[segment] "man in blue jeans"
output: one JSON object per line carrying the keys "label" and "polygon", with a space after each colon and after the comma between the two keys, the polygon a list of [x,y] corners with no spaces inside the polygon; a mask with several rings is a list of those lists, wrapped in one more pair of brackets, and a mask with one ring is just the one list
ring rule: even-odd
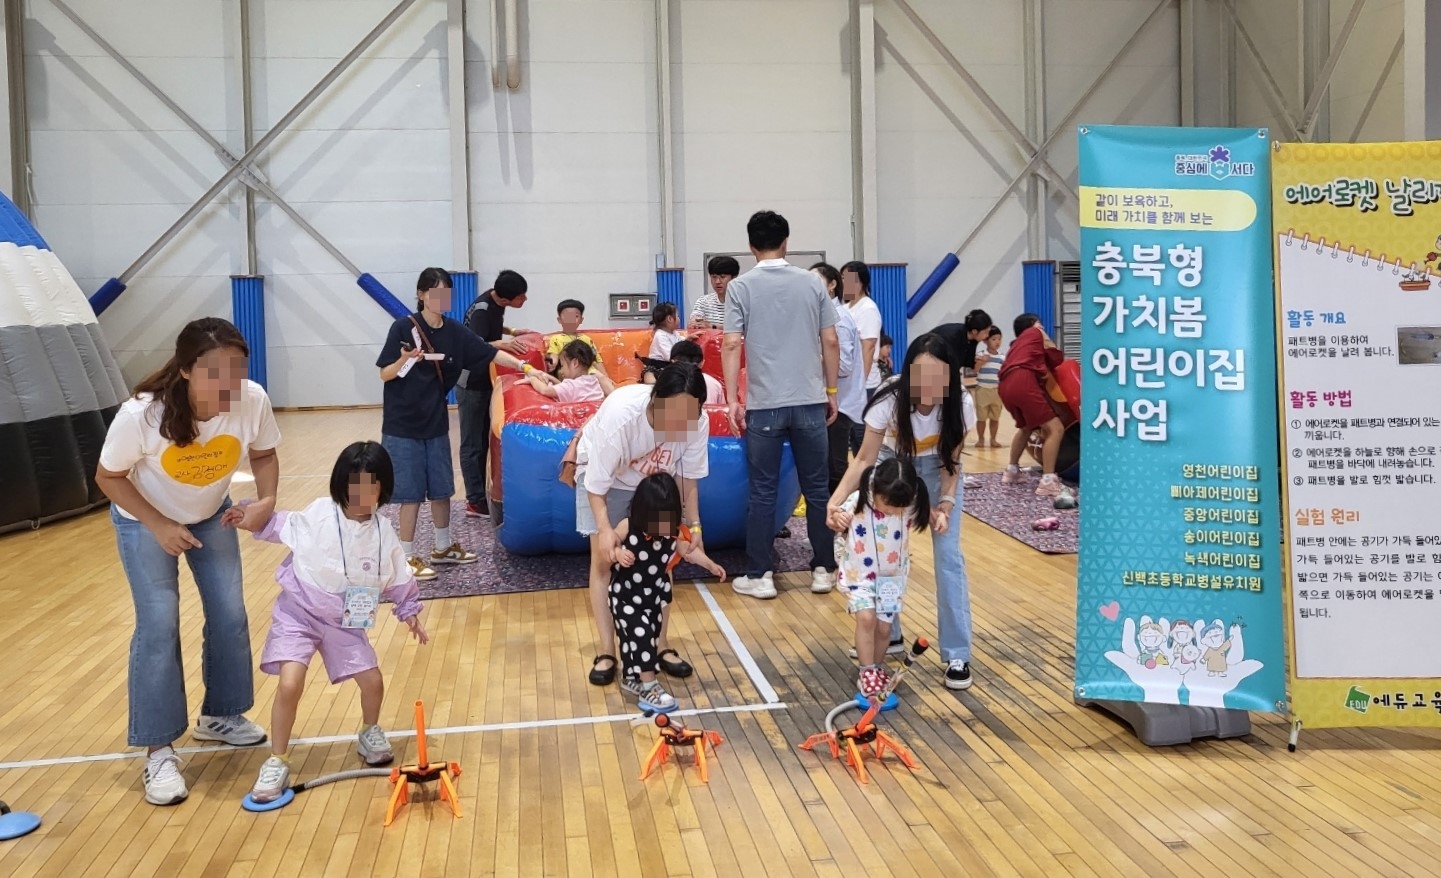
{"label": "man in blue jeans", "polygon": [[[789,227],[784,217],[767,210],[751,216],[747,228],[751,251],[758,262],[755,268],[730,282],[726,301],[723,364],[731,428],[746,439],[749,485],[746,574],[733,581],[735,592],[760,599],[774,598],[772,547],[776,531],[776,508],[783,444],[789,439],[807,509],[807,532],[813,550],[811,591],[822,594],[834,588],[834,537],[825,520],[828,492],[828,425],[835,419],[839,349],[834,305],[818,275],[786,262]],[[739,387],[742,348],[745,354],[747,377],[744,407],[740,401]]]}

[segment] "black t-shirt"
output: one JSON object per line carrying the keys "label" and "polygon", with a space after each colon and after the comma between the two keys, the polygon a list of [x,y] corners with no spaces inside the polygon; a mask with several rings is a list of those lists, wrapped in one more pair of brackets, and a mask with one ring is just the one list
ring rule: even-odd
{"label": "black t-shirt", "polygon": [[966,369],[975,369],[978,342],[968,338],[965,323],[949,323],[937,326],[928,331],[942,337],[959,358],[960,366]]}
{"label": "black t-shirt", "polygon": [[498,304],[493,297],[493,289],[480,294],[467,312],[465,321],[468,328],[483,340],[492,343],[500,340],[504,333],[504,318],[505,306]]}
{"label": "black t-shirt", "polygon": [[[445,435],[448,430],[446,395],[455,385],[463,370],[488,378],[488,367],[498,351],[462,325],[448,318],[439,329],[430,327],[420,314],[414,316],[432,351],[446,355],[442,361],[416,360],[406,375],[384,383],[382,433],[402,438],[429,439]],[[392,324],[376,365],[382,369],[400,359],[402,343],[414,344],[412,333],[415,325],[409,316]]]}

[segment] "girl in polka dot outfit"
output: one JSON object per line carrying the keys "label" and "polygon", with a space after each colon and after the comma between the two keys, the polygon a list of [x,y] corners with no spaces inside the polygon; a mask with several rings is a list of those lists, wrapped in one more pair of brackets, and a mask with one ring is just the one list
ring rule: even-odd
{"label": "girl in polka dot outfit", "polygon": [[925,531],[930,519],[930,504],[926,485],[907,458],[887,458],[861,474],[859,490],[831,513],[831,527],[838,531],[836,550],[841,586],[848,595],[848,610],[856,617],[855,645],[860,666],[857,685],[862,695],[871,698],[885,689],[891,677],[883,664],[894,618],[901,611],[909,568],[909,531]]}
{"label": "girl in polka dot outfit", "polygon": [[656,678],[659,661],[657,641],[664,612],[672,598],[671,573],[682,557],[724,580],[727,573],[698,547],[690,548],[690,531],[681,525],[682,505],[679,487],[672,476],[661,471],[643,479],[636,488],[627,518],[615,528],[621,542],[613,554],[609,601],[626,676],[625,690],[637,696],[641,710],[666,714],[679,705]]}

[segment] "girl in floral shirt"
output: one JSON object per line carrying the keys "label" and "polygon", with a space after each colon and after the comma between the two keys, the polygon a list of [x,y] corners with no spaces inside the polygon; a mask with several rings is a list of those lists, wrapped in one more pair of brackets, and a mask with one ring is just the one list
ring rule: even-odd
{"label": "girl in floral shirt", "polygon": [[831,526],[838,531],[836,551],[841,585],[848,596],[848,609],[856,619],[855,645],[859,662],[858,688],[865,697],[873,697],[885,689],[891,678],[884,664],[894,618],[901,611],[909,568],[909,532],[926,530],[931,516],[927,487],[908,458],[889,458],[866,470],[860,477],[860,486],[832,516]]}

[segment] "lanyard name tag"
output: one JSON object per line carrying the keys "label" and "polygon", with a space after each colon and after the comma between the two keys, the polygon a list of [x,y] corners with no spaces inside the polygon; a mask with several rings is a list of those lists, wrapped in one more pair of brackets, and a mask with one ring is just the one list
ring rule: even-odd
{"label": "lanyard name tag", "polygon": [[876,585],[876,612],[882,614],[892,614],[899,613],[902,608],[902,596],[904,589],[904,578],[891,576],[878,577]]}
{"label": "lanyard name tag", "polygon": [[342,628],[369,629],[374,627],[380,599],[380,589],[373,587],[350,586],[345,589],[342,619]]}

